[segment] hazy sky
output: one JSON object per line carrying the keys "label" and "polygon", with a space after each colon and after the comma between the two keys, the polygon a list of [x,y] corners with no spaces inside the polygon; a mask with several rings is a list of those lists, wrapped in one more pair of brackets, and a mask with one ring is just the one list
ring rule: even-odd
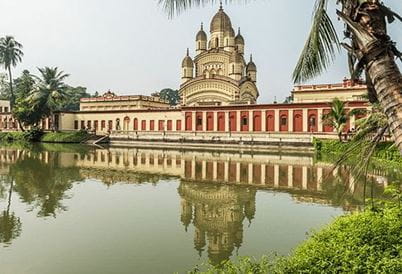
{"label": "hazy sky", "polygon": [[[17,74],[25,68],[36,74],[36,67],[56,66],[70,74],[68,84],[86,86],[91,93],[96,91],[103,92],[109,89],[120,94],[148,94],[166,87],[178,88],[180,83],[180,65],[188,46],[193,56],[195,47],[195,37],[201,22],[205,23],[207,32],[212,17],[218,9],[218,4],[190,10],[170,20],[155,0],[0,0],[0,35],[12,35],[24,45],[25,59],[16,69]],[[258,102],[271,102],[275,96],[281,101],[288,95],[292,87],[291,73],[302,47],[310,25],[312,8],[315,0],[257,0],[246,5],[242,4],[224,6],[225,10],[231,18],[235,31],[240,25],[246,44],[246,57],[252,52],[258,71],[258,87],[261,95]],[[340,82],[347,73],[345,58],[343,52],[328,72],[313,81],[317,83],[326,82]],[[402,23],[393,23],[390,30],[391,34],[402,50]],[[387,4],[402,14],[402,5],[400,0],[385,0]],[[340,29],[343,24],[335,19],[335,23]],[[336,9],[331,9],[332,14]]]}

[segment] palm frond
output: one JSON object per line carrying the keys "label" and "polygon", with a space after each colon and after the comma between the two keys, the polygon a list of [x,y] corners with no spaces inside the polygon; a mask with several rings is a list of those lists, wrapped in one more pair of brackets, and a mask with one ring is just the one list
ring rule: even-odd
{"label": "palm frond", "polygon": [[[159,0],[159,3],[167,13],[170,19],[176,15],[178,15],[184,11],[190,9],[194,7],[198,7],[207,5],[208,4],[215,4],[222,1],[216,0]],[[225,0],[221,2],[223,2],[227,4],[234,2],[241,2],[245,3],[249,1],[250,0]]]}
{"label": "palm frond", "polygon": [[292,76],[294,82],[297,83],[304,82],[322,73],[333,61],[337,52],[339,51],[340,45],[338,36],[330,18],[326,12],[328,0],[316,0],[313,18],[312,26],[308,37]]}

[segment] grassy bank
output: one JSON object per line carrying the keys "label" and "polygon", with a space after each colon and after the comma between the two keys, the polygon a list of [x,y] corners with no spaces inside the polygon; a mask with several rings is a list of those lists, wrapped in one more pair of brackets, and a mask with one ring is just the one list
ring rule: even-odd
{"label": "grassy bank", "polygon": [[[324,140],[314,139],[314,147],[316,152],[324,155],[335,156],[340,155],[348,149],[353,143],[342,143],[336,140]],[[382,143],[378,145],[375,151],[373,156],[374,160],[379,161],[383,161],[392,163],[402,165],[402,158],[397,148],[390,142],[385,142],[387,143]]]}
{"label": "grassy bank", "polygon": [[76,131],[72,132],[53,132],[45,133],[40,139],[41,142],[50,143],[79,143],[83,142],[87,140],[89,136],[89,134],[84,131]]}
{"label": "grassy bank", "polygon": [[369,209],[363,212],[353,213],[337,218],[334,222],[318,232],[314,233],[311,237],[294,250],[288,257],[276,258],[263,257],[260,261],[249,258],[241,258],[234,262],[229,261],[218,267],[210,266],[203,271],[197,267],[190,273],[402,273],[402,209],[396,205],[390,205],[373,210]]}
{"label": "grassy bank", "polygon": [[83,131],[65,132],[48,132],[44,133],[36,130],[29,130],[31,131],[19,132],[0,132],[0,142],[6,143],[13,142],[34,142],[57,143],[80,143],[87,140],[89,136],[88,132]]}

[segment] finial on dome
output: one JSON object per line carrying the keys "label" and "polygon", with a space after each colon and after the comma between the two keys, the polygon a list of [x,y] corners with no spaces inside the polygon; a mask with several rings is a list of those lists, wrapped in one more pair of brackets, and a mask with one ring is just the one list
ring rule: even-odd
{"label": "finial on dome", "polygon": [[220,2],[220,9],[218,10],[223,10],[223,4],[221,0]]}
{"label": "finial on dome", "polygon": [[186,52],[186,56],[189,56],[189,48],[187,48]]}
{"label": "finial on dome", "polygon": [[241,34],[240,27],[238,29],[238,34],[240,35]]}
{"label": "finial on dome", "polygon": [[201,22],[201,30],[203,30],[203,22]]}
{"label": "finial on dome", "polygon": [[252,54],[250,54],[250,62],[252,62]]}

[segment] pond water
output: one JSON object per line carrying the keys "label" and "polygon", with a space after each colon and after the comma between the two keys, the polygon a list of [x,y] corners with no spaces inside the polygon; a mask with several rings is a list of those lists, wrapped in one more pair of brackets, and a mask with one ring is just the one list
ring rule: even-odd
{"label": "pond water", "polygon": [[[285,255],[306,238],[312,229],[318,229],[346,211],[358,208],[363,200],[364,188],[346,168],[333,169],[330,164],[317,161],[309,155],[227,153],[126,148],[94,148],[81,146],[39,145],[26,148],[0,147],[0,273],[162,273],[185,272],[206,261],[216,264],[238,255],[259,256],[273,252]],[[380,193],[389,180],[386,176],[371,174],[374,193]]]}

